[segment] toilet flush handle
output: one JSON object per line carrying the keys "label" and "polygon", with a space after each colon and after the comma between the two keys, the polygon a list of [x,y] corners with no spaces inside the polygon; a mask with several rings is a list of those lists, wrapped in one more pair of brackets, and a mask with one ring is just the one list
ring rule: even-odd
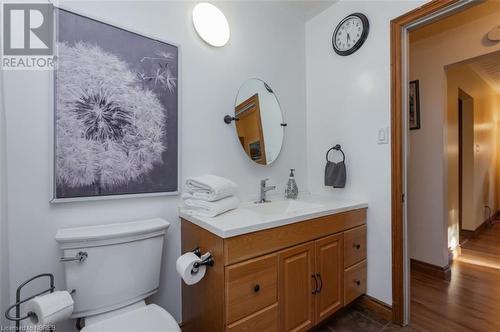
{"label": "toilet flush handle", "polygon": [[62,257],[60,258],[60,262],[70,262],[74,261],[83,262],[88,258],[88,253],[83,251],[79,251],[74,257]]}

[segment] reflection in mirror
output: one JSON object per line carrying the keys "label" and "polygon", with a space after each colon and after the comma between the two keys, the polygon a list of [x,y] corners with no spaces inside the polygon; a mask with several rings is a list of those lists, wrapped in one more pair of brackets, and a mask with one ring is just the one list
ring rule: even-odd
{"label": "reflection in mirror", "polygon": [[272,89],[263,81],[259,79],[248,79],[241,87],[236,98],[235,109],[236,127],[239,140],[246,154],[255,162],[264,165],[268,165],[276,160],[282,148],[284,133],[283,118],[280,106],[276,97]]}

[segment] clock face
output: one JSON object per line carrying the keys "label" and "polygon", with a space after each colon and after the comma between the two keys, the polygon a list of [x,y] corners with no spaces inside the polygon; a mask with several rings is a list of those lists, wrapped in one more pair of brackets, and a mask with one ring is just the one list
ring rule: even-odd
{"label": "clock face", "polygon": [[369,26],[368,21],[365,15],[357,13],[344,18],[336,28],[332,40],[333,47],[336,53],[340,55],[348,55],[353,53],[358,50],[367,38]]}

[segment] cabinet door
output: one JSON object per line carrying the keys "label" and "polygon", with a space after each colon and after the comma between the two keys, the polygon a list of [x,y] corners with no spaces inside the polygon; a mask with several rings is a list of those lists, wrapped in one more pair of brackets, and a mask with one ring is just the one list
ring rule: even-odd
{"label": "cabinet door", "polygon": [[328,317],[343,307],[343,233],[326,237],[315,241],[316,265],[316,275],[319,285],[315,300],[316,304],[316,324]]}
{"label": "cabinet door", "polygon": [[280,327],[280,331],[308,331],[314,324],[314,291],[316,287],[314,279],[314,241],[279,252],[279,295]]}

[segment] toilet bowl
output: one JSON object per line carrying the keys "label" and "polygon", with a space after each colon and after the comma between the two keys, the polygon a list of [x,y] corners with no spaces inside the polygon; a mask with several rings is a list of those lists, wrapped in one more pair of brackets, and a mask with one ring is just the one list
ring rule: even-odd
{"label": "toilet bowl", "polygon": [[74,308],[71,318],[79,318],[84,320],[83,332],[133,332],[176,332],[181,330],[176,321],[167,311],[155,304],[146,305],[145,299],[158,291],[164,239],[169,223],[161,219],[150,219],[136,222],[61,229],[56,233],[56,240],[63,252],[65,277],[67,289],[73,291]]}
{"label": "toilet bowl", "polygon": [[166,311],[162,308],[154,304],[146,305],[143,301],[141,306],[120,314],[111,315],[110,317],[94,322],[87,322],[85,327],[80,332],[166,332],[179,332],[181,331],[175,319]]}

